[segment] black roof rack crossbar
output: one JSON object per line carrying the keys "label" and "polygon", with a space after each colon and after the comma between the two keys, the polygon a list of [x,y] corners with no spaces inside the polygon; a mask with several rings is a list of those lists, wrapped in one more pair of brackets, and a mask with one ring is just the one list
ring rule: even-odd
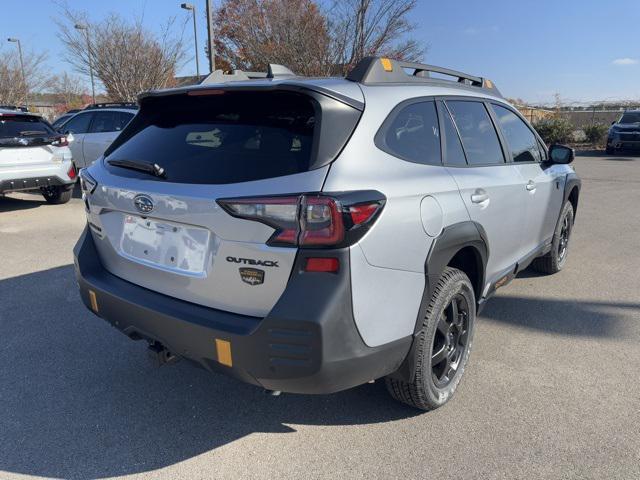
{"label": "black roof rack crossbar", "polygon": [[443,81],[448,81],[437,77],[431,77],[432,73],[448,76],[458,83],[473,87],[477,87],[489,90],[494,95],[501,96],[494,84],[490,80],[458,71],[432,65],[394,60],[386,58],[374,57],[366,57],[356,65],[346,78],[352,81],[365,84],[405,83]]}

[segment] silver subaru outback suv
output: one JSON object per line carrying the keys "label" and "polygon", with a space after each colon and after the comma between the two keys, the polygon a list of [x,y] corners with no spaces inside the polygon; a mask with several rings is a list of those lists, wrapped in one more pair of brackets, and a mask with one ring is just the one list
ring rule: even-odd
{"label": "silver subaru outback suv", "polygon": [[238,71],[226,76],[217,71],[204,85],[142,94],[138,114],[97,162],[80,173],[88,223],[75,248],[75,271],[85,306],[131,338],[146,340],[153,355],[163,364],[185,357],[212,371],[222,372],[268,390],[301,393],[332,393],[384,377],[392,397],[427,411],[448,402],[460,381],[471,350],[476,315],[490,296],[529,265],[545,273],[555,273],[564,266],[581,184],[570,164],[574,151],[561,145],[549,148],[489,80],[437,67],[372,57],[361,61],[345,79],[304,79],[277,65],[261,78]]}

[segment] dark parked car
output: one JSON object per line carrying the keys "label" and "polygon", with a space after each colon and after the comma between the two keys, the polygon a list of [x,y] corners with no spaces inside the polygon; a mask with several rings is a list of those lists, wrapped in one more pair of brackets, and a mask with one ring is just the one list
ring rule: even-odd
{"label": "dark parked car", "polygon": [[613,154],[616,150],[635,149],[640,149],[640,110],[625,111],[620,119],[612,124],[609,130],[606,147],[606,154]]}

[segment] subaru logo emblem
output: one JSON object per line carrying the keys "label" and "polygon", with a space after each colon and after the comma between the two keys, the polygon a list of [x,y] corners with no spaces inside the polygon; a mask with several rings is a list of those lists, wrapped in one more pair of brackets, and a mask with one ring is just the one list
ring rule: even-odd
{"label": "subaru logo emblem", "polygon": [[145,214],[150,213],[154,209],[154,205],[152,200],[148,195],[139,194],[134,197],[134,204],[138,211]]}

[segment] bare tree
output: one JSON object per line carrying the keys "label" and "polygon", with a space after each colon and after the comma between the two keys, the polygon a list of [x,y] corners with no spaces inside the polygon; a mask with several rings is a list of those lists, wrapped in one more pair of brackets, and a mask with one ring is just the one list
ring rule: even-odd
{"label": "bare tree", "polygon": [[418,61],[424,56],[426,48],[409,35],[416,29],[408,18],[418,0],[336,0],[327,13],[332,42],[331,47],[332,63],[341,68],[344,75],[364,57],[374,55],[381,55],[396,59]]}
{"label": "bare tree", "polygon": [[215,12],[216,40],[216,57],[224,69],[231,67],[247,70],[265,70],[267,63],[278,63],[286,65],[297,73],[304,75],[322,75],[327,73],[326,66],[327,52],[330,41],[325,19],[314,0],[224,0],[220,8]]}
{"label": "bare tree", "polygon": [[21,105],[26,104],[26,91],[34,92],[40,90],[48,84],[49,78],[44,67],[44,63],[47,57],[46,53],[23,52],[25,78],[27,85],[23,82],[23,78],[19,58],[17,53],[12,51],[0,51],[0,104]]}
{"label": "bare tree", "polygon": [[418,60],[425,52],[421,45],[409,36],[415,27],[408,20],[409,14],[416,5],[416,0],[335,0],[331,8],[323,12],[315,0],[224,0],[215,15],[216,35],[216,57],[224,69],[229,67],[253,70],[264,70],[267,63],[281,63],[288,66],[298,74],[308,75],[344,74],[366,55],[385,55],[398,59]]}
{"label": "bare tree", "polygon": [[[80,73],[89,75],[90,61],[96,76],[105,88],[107,96],[113,101],[134,101],[139,93],[148,90],[171,86],[176,70],[185,59],[185,50],[183,40],[184,27],[176,34],[175,17],[170,19],[160,30],[159,35],[145,29],[141,17],[131,22],[116,14],[111,14],[101,21],[96,23],[90,22],[87,13],[70,11],[66,6],[60,6],[64,11],[63,20],[57,21],[60,39],[66,47],[66,59]],[[73,27],[77,24],[87,25],[87,30],[78,30]]]}
{"label": "bare tree", "polygon": [[49,89],[56,97],[56,102],[60,104],[62,109],[78,108],[84,104],[84,98],[87,94],[84,81],[77,76],[68,74],[67,71],[63,73],[55,76],[51,80]]}

